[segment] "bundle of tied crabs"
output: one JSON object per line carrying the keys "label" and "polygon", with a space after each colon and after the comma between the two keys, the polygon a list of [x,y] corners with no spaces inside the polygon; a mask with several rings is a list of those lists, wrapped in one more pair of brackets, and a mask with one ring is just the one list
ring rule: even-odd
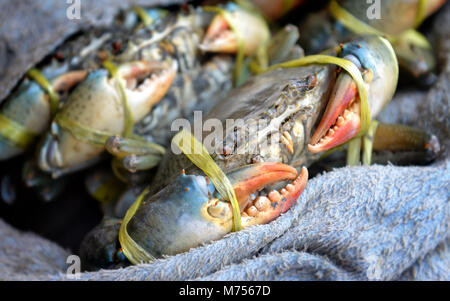
{"label": "bundle of tied crabs", "polygon": [[[389,161],[406,159],[427,164],[439,154],[439,143],[435,136],[422,129],[378,123],[375,118],[392,98],[397,86],[400,67],[400,76],[428,88],[435,80],[436,65],[430,43],[414,28],[444,4],[445,0],[411,1],[399,0],[381,1],[381,19],[368,18],[366,1],[353,0],[331,1],[327,10],[310,16],[298,27],[290,24],[278,29],[275,20],[303,5],[302,1],[274,1],[252,0],[209,6],[183,6],[175,9],[143,8],[137,7],[122,13],[109,28],[97,28],[72,38],[27,74],[0,108],[0,160],[6,160],[18,155],[27,156],[23,169],[23,181],[45,199],[54,198],[64,188],[66,175],[85,168],[101,164],[86,180],[88,191],[102,203],[105,216],[101,224],[87,235],[81,247],[82,264],[87,269],[108,268],[150,261],[165,255],[173,255],[222,237],[229,232],[272,221],[290,208],[305,188],[308,178],[307,166],[327,156],[337,158],[346,151],[347,164],[358,164],[362,153],[362,163],[383,162],[385,152],[391,154]],[[191,121],[195,111],[204,112],[204,120],[215,118],[223,124],[223,141],[218,142],[214,153],[208,154],[200,143],[201,154],[190,154],[186,140],[198,146],[200,142],[184,129],[176,135],[171,126],[180,117]],[[4,175],[1,187],[2,198],[10,201],[14,196]],[[226,119],[243,120],[241,124],[226,128]],[[248,126],[255,120],[266,120],[263,127]],[[277,136],[276,143],[264,143]],[[175,155],[173,148],[183,151]],[[248,138],[241,142],[241,134]]]}

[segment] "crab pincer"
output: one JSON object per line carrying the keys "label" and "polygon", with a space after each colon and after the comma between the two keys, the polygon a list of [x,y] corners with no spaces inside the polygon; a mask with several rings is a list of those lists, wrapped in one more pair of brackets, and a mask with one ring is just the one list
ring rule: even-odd
{"label": "crab pincer", "polygon": [[[398,76],[398,64],[394,53],[389,43],[385,39],[375,36],[365,36],[362,38],[358,38],[348,43],[341,45],[341,57],[354,63],[358,68],[362,75],[367,92],[368,98],[368,102],[371,118],[375,117],[379,114],[386,103],[391,99],[396,88]],[[309,151],[313,153],[317,153],[333,148],[346,142],[353,138],[359,133],[361,125],[361,101],[355,81],[348,73],[342,70],[339,74],[337,78],[323,116],[312,137],[308,146]]]}
{"label": "crab pincer", "polygon": [[218,14],[214,17],[209,26],[199,48],[206,52],[237,53],[241,42],[243,42],[243,51],[245,55],[252,55],[256,53],[261,44],[267,42],[270,37],[270,33],[264,21],[261,17],[236,6],[230,4],[222,10],[227,17],[223,14]]}
{"label": "crab pincer", "polygon": [[[176,74],[177,66],[176,62],[154,62],[143,60],[121,64],[117,69],[117,76],[111,76],[105,69],[100,69],[93,72],[81,83],[75,89],[70,96],[66,104],[55,118],[50,130],[43,141],[38,156],[40,169],[50,172],[56,177],[68,172],[82,168],[95,162],[103,151],[107,137],[124,132],[127,121],[133,124],[143,118],[151,109],[165,94],[169,88]],[[127,118],[126,111],[127,107],[131,116]],[[102,136],[103,139],[97,139],[96,136]],[[123,85],[123,92],[119,87]],[[124,97],[126,101],[126,107],[124,103]]]}
{"label": "crab pincer", "polygon": [[[185,251],[200,244],[217,239],[230,232],[232,227],[232,211],[231,204],[220,196],[206,176],[181,173],[172,183],[156,194],[145,199],[127,226],[128,233],[133,240],[138,241],[141,247],[157,258],[163,255],[172,255]],[[254,225],[268,223],[290,208],[306,186],[308,174],[304,167],[298,175],[296,169],[288,165],[279,163],[266,162],[246,166],[231,172],[227,175],[233,185],[242,215],[242,227],[244,228]],[[286,180],[290,181],[281,190],[262,191],[265,186]]]}

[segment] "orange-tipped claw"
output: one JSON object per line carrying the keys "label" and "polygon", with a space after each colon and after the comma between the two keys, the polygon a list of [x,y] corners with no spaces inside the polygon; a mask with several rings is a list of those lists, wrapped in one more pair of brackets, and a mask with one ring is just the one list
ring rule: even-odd
{"label": "orange-tipped claw", "polygon": [[250,13],[243,10],[238,9],[228,14],[233,21],[234,28],[232,29],[225,17],[219,14],[214,17],[208,28],[200,48],[205,52],[226,53],[234,54],[238,52],[239,44],[238,38],[234,30],[238,32],[242,40],[244,48],[244,55],[251,55],[255,54],[258,48],[269,39],[270,34],[264,21],[260,18]]}
{"label": "orange-tipped claw", "polygon": [[[256,164],[248,165],[238,170],[228,174],[228,176],[233,184],[235,192],[242,214],[242,223],[243,227],[260,224],[268,223],[289,209],[305,188],[308,178],[307,168],[303,167],[299,175],[294,167],[285,164],[274,162],[265,162]],[[273,190],[269,192],[257,192],[262,190],[267,186],[281,182],[291,179],[291,182],[279,190]],[[260,195],[255,197],[255,193]]]}
{"label": "orange-tipped claw", "polygon": [[222,15],[216,15],[209,26],[202,44],[200,46],[203,51],[211,52],[232,53],[236,53],[238,48],[238,44],[237,39],[235,35],[232,31],[228,23]]}
{"label": "orange-tipped claw", "polygon": [[86,70],[74,70],[76,71],[71,71],[64,74],[54,79],[52,82],[53,89],[56,91],[68,91],[81,81],[85,79],[87,72]]}
{"label": "orange-tipped claw", "polygon": [[175,61],[171,62],[162,62],[141,60],[120,65],[118,71],[121,77],[125,80],[127,97],[131,106],[133,117],[136,120],[143,118],[150,108],[162,100],[167,91],[170,87],[175,77],[177,70],[177,64]]}
{"label": "orange-tipped claw", "polygon": [[[184,252],[203,243],[221,238],[232,230],[232,210],[230,202],[223,200],[218,196],[212,183],[204,176],[189,175],[182,171],[171,183],[159,192],[150,196],[146,197],[127,226],[127,231],[131,237],[151,254],[156,257]],[[292,167],[284,164],[273,162],[267,162],[258,164],[248,165],[226,174],[234,185],[235,191],[239,196],[238,203],[247,205],[241,211],[242,227],[246,227],[270,222],[289,209],[302,192],[306,185],[308,177],[307,169],[303,167],[298,177],[296,170]],[[273,191],[266,195],[262,193],[257,197],[250,199],[250,194],[262,189],[266,185],[292,178],[291,183],[278,191]]]}
{"label": "orange-tipped claw", "polygon": [[299,175],[290,183],[280,190],[273,190],[266,195],[268,196],[260,196],[255,199],[249,204],[242,215],[242,224],[243,228],[253,225],[268,223],[287,211],[295,202],[301,194],[306,186],[308,179],[308,171],[304,166],[301,170]]}
{"label": "orange-tipped claw", "polygon": [[240,205],[241,209],[245,208],[251,195],[256,192],[271,184],[286,180],[294,180],[297,176],[297,170],[294,168],[288,165],[276,162],[266,162],[248,165],[228,175],[232,183],[236,183],[233,186],[238,201]]}
{"label": "orange-tipped claw", "polygon": [[324,114],[317,128],[314,133],[308,146],[308,150],[312,153],[318,153],[330,149],[348,141],[356,135],[360,128],[360,104],[356,84],[349,74],[345,73],[341,73],[337,80]]}

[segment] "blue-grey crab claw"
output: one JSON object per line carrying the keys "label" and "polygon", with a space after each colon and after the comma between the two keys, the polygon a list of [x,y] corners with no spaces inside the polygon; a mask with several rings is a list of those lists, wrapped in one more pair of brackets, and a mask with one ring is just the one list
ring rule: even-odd
{"label": "blue-grey crab claw", "polygon": [[121,250],[118,238],[118,234],[121,224],[121,220],[109,217],[105,217],[100,224],[90,231],[83,240],[80,249],[80,253],[82,268],[84,270],[96,270],[100,268],[118,268],[129,264],[127,259]]}
{"label": "blue-grey crab claw", "polygon": [[[341,45],[342,50],[340,56],[354,63],[360,71],[366,87],[371,117],[373,118],[380,112],[383,107],[392,97],[396,88],[398,77],[398,65],[396,57],[391,45],[387,40],[381,37],[372,35],[367,35],[359,37],[348,43]],[[308,146],[309,151],[313,153],[318,153],[332,148],[342,144],[350,140],[359,132],[361,124],[361,103],[355,81],[346,71],[341,70],[334,86],[324,114],[317,128],[314,133]]]}
{"label": "blue-grey crab claw", "polygon": [[94,143],[77,135],[67,126],[61,125],[61,119],[77,124],[91,132],[99,131],[113,135],[120,134],[124,131],[126,120],[126,115],[123,104],[123,97],[116,83],[122,83],[133,123],[139,121],[151,110],[153,106],[161,100],[169,88],[175,76],[177,68],[177,63],[173,61],[167,62],[153,62],[142,60],[119,65],[117,71],[119,77],[111,77],[105,69],[94,70],[89,76],[74,89],[67,102],[56,117],[43,141],[38,154],[39,165],[42,170],[52,173],[54,177],[85,167],[96,161],[104,150],[104,143]]}
{"label": "blue-grey crab claw", "polygon": [[[171,184],[152,196],[146,197],[127,225],[127,230],[130,237],[154,257],[176,254],[210,241],[218,239],[231,231],[232,227],[232,208],[229,202],[222,199],[206,176],[198,175],[187,175],[182,172]],[[227,174],[234,188],[241,212],[243,228],[253,225],[268,223],[289,209],[301,193],[306,185],[308,177],[307,168],[302,168],[300,174],[292,167],[281,163],[265,162],[242,167]],[[265,191],[264,188],[270,185],[282,182],[284,184],[287,179],[292,181],[277,192],[277,190]]]}
{"label": "blue-grey crab claw", "polygon": [[[51,115],[51,107],[49,95],[39,84],[32,80],[25,79],[18,87],[17,90],[6,99],[0,110],[0,160],[6,160],[22,153],[27,150],[37,137],[44,133],[50,123]],[[52,89],[56,92],[66,92],[83,80],[86,75],[85,70],[78,70],[69,72],[59,75],[51,80]]]}
{"label": "blue-grey crab claw", "polygon": [[26,138],[18,138],[16,142],[8,135],[12,132],[8,128],[3,120],[7,120],[8,123],[15,122],[12,124],[19,124],[32,135],[23,135],[23,137],[30,137],[34,138],[37,134],[44,132],[50,119],[50,105],[45,92],[38,84],[32,81],[25,81],[20,84],[17,91],[10,96],[5,102],[0,113],[0,160],[6,160],[23,152],[33,140]]}

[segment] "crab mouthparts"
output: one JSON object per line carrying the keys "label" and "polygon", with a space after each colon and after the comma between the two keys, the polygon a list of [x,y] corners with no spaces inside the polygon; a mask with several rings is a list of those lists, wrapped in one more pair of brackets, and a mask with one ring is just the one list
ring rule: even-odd
{"label": "crab mouthparts", "polygon": [[207,52],[237,53],[238,45],[236,37],[234,33],[231,29],[228,23],[222,15],[216,15],[209,26],[202,43],[200,46],[200,49]]}
{"label": "crab mouthparts", "polygon": [[360,115],[360,100],[358,94],[356,85],[351,76],[346,73],[342,73],[338,78],[332,92],[324,114],[308,145],[308,150],[312,153],[318,153],[330,149],[348,141],[356,135],[359,131],[361,122]]}

